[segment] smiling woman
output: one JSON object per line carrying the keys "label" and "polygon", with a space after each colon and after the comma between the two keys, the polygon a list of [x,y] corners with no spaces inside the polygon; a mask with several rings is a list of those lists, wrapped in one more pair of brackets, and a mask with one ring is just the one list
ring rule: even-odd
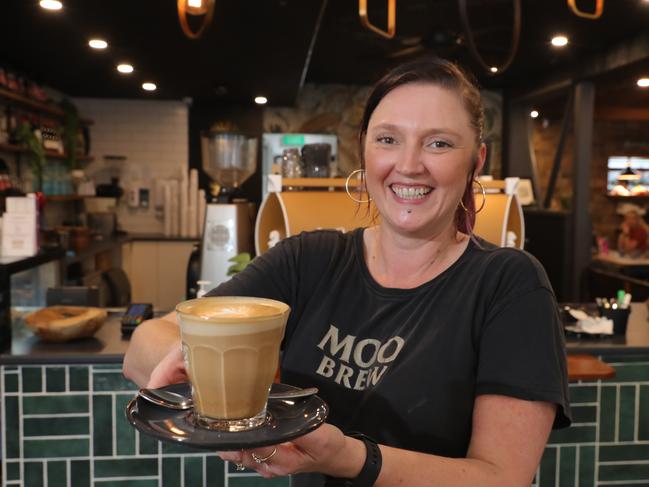
{"label": "smiling woman", "polygon": [[[513,248],[495,248],[471,233],[475,216],[472,182],[484,163],[486,152],[482,139],[482,107],[478,90],[455,65],[437,58],[429,58],[397,67],[377,83],[368,98],[359,137],[367,190],[380,217],[380,224],[342,234],[336,231],[310,231],[283,240],[207,295],[268,297],[288,304],[292,310],[286,328],[281,361],[281,381],[299,387],[317,387],[330,408],[329,423],[288,443],[219,454],[225,459],[269,477],[292,475],[292,486],[486,486],[531,485],[551,428],[570,424],[563,332],[552,290],[539,263],[529,255]],[[123,363],[126,376],[154,388],[183,379],[185,372],[174,315],[139,325]]]}

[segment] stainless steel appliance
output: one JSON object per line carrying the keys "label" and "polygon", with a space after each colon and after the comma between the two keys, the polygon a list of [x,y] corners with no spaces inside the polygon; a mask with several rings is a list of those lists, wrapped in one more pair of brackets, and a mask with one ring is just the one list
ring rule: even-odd
{"label": "stainless steel appliance", "polygon": [[229,259],[243,252],[252,252],[252,236],[254,209],[250,202],[237,198],[237,189],[256,171],[257,139],[250,139],[241,134],[212,132],[203,132],[202,137],[202,156],[203,170],[221,187],[207,206],[201,248],[200,279],[211,283],[209,287],[214,287],[228,279],[227,270],[232,264]]}

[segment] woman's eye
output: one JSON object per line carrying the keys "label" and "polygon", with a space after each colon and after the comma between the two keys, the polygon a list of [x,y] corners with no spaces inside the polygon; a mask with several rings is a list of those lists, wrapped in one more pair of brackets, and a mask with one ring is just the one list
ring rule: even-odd
{"label": "woman's eye", "polygon": [[394,137],[388,136],[380,136],[376,138],[376,141],[383,144],[392,144],[396,143],[396,141]]}
{"label": "woman's eye", "polygon": [[435,150],[447,150],[453,148],[453,146],[451,143],[441,140],[435,140],[431,142],[427,145],[427,146]]}

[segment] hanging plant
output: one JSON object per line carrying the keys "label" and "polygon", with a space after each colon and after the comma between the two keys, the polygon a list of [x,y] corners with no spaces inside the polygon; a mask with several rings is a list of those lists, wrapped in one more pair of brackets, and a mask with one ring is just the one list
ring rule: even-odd
{"label": "hanging plant", "polygon": [[64,112],[63,125],[63,131],[62,135],[65,153],[66,153],[66,163],[69,170],[79,169],[77,155],[78,140],[80,128],[80,120],[77,108],[69,99],[65,98],[59,103]]}
{"label": "hanging plant", "polygon": [[34,132],[30,123],[25,121],[18,128],[16,135],[19,142],[28,149],[30,156],[30,166],[37,183],[39,192],[41,189],[42,177],[43,169],[46,163],[45,151],[41,142]]}

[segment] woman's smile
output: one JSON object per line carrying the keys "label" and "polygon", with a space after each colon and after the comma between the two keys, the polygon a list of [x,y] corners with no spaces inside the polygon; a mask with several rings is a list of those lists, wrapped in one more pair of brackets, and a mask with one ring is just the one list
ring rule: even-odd
{"label": "woman's smile", "polygon": [[433,187],[422,185],[407,185],[396,183],[394,183],[389,186],[398,199],[403,200],[409,203],[422,201],[433,191]]}

